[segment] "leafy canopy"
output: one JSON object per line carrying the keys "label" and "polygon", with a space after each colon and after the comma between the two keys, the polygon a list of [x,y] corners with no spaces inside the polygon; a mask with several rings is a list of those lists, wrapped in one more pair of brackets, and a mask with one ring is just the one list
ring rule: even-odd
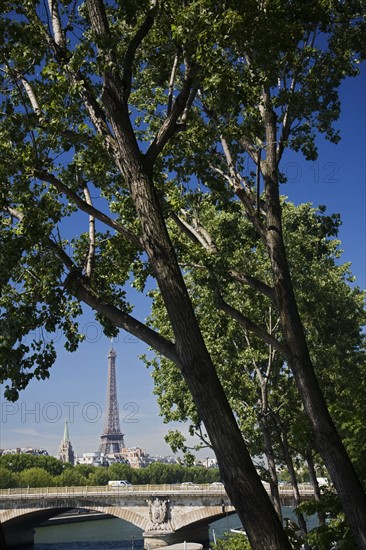
{"label": "leafy canopy", "polygon": [[316,158],[315,134],[319,131],[332,141],[339,140],[334,124],[339,114],[338,86],[344,77],[356,75],[364,52],[364,2],[296,1],[230,1],[205,0],[185,2],[174,0],[150,4],[147,0],[105,4],[109,36],[92,29],[86,4],[63,0],[51,14],[45,4],[32,0],[24,2],[5,0],[0,21],[0,104],[1,182],[0,205],[0,352],[1,380],[9,380],[6,396],[13,400],[32,378],[46,378],[56,358],[55,344],[42,334],[63,331],[67,350],[74,351],[81,339],[77,322],[84,301],[94,308],[107,335],[115,334],[117,325],[134,333],[154,347],[167,349],[166,344],[133,318],[127,290],[128,282],[141,291],[154,274],[140,245],[141,226],[130,194],[130,174],[115,154],[113,130],[107,121],[105,74],[120,74],[129,112],[125,124],[152,175],[165,215],[188,227],[201,200],[209,200],[212,208],[227,211],[228,218],[239,207],[225,174],[227,169],[222,134],[231,150],[232,162],[245,181],[254,203],[255,174],[249,165],[266,146],[262,121],[263,89],[270,90],[270,103],[277,117],[278,163],[286,146],[301,151],[308,158]]}

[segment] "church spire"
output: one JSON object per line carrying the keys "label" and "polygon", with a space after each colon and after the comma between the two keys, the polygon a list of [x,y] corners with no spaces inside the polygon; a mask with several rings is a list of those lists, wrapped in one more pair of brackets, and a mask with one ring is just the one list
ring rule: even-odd
{"label": "church spire", "polygon": [[63,438],[63,443],[69,443],[69,434],[68,425],[68,421],[65,419],[64,433]]}
{"label": "church spire", "polygon": [[65,422],[63,438],[60,445],[59,450],[59,459],[63,462],[68,462],[72,464],[74,464],[75,456],[74,458],[74,453],[70,440],[69,436],[68,423],[66,419]]}

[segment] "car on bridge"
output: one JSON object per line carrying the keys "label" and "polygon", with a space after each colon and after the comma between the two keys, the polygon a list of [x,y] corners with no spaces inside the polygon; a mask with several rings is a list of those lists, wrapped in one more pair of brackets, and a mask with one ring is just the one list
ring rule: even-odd
{"label": "car on bridge", "polygon": [[200,489],[200,487],[191,482],[183,482],[180,486],[181,489],[186,490],[196,490]]}
{"label": "car on bridge", "polygon": [[132,484],[129,481],[125,480],[112,480],[108,482],[108,486],[114,488],[119,487],[127,489],[131,489],[132,488]]}

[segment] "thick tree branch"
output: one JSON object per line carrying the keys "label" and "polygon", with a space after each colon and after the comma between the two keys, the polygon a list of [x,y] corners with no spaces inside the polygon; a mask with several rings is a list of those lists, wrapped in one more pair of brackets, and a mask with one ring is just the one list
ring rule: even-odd
{"label": "thick tree branch", "polygon": [[62,28],[60,16],[58,9],[58,0],[48,0],[48,5],[51,16],[51,20],[53,33],[53,38],[56,45],[62,50],[66,50],[66,44],[64,32]]}
{"label": "thick tree branch", "polygon": [[84,279],[78,276],[72,283],[72,292],[76,297],[90,306],[90,307],[106,317],[115,326],[124,329],[129,333],[147,344],[173,362],[179,367],[179,359],[176,353],[175,344],[169,341],[153,330],[127,313],[120,310],[120,309],[106,301],[101,297],[88,285]]}
{"label": "thick tree branch", "polygon": [[110,30],[107,17],[103,0],[86,0],[86,3],[89,14],[90,20],[92,24],[94,31],[99,35],[110,35]]}
{"label": "thick tree branch", "polygon": [[263,123],[266,133],[266,158],[262,163],[262,172],[265,178],[274,178],[276,174],[278,164],[277,151],[277,116],[273,109],[270,90],[265,87],[262,92],[262,103],[260,106],[260,111]]}
{"label": "thick tree branch", "polygon": [[79,93],[90,119],[96,130],[101,136],[104,136],[107,151],[112,153],[113,157],[117,155],[116,151],[116,147],[112,133],[106,121],[105,115],[94,95],[91,84],[83,76],[80,71],[75,74],[70,74],[70,77],[73,82],[78,85]]}
{"label": "thick tree branch", "polygon": [[258,162],[257,161],[258,154],[257,149],[253,144],[249,138],[243,135],[239,140],[239,142],[245,151],[247,152],[254,162]]}
{"label": "thick tree branch", "polygon": [[55,176],[43,170],[35,170],[34,173],[35,177],[52,185],[59,191],[64,194],[83,211],[94,217],[108,226],[114,229],[141,250],[143,247],[139,238],[129,230],[85,201],[65,185]]}
{"label": "thick tree branch", "polygon": [[19,78],[27,94],[29,100],[32,106],[34,112],[37,116],[40,122],[42,120],[43,114],[42,110],[40,106],[34,91],[32,87],[26,79],[26,78],[18,74],[18,78]]}
{"label": "thick tree branch", "polygon": [[173,362],[179,367],[179,362],[174,343],[166,339],[155,331],[139,321],[132,316],[106,301],[94,291],[80,271],[71,259],[61,247],[51,239],[47,238],[42,242],[57,255],[69,271],[64,283],[64,286],[67,291],[78,299],[87,304],[94,310],[103,315],[115,326],[123,329],[132,335],[143,341]]}
{"label": "thick tree branch", "polygon": [[13,218],[15,218],[19,220],[19,221],[23,221],[24,217],[24,213],[10,206],[6,205],[2,207],[2,210],[7,213]]}
{"label": "thick tree branch", "polygon": [[293,95],[296,85],[296,74],[291,81],[290,90],[290,95],[285,113],[283,117],[282,128],[280,137],[278,142],[277,151],[277,162],[279,163],[281,159],[288,139],[290,134],[292,119],[290,115],[291,105],[291,96]]}

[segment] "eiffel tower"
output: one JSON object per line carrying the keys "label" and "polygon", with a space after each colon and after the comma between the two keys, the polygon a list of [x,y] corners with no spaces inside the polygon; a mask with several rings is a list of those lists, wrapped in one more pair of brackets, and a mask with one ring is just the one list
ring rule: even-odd
{"label": "eiffel tower", "polygon": [[101,437],[101,442],[98,450],[105,455],[110,454],[116,454],[121,453],[124,446],[124,434],[122,434],[120,429],[119,414],[116,383],[115,362],[117,354],[113,348],[113,343],[112,341],[108,356],[108,378],[107,387],[106,410],[104,428]]}

